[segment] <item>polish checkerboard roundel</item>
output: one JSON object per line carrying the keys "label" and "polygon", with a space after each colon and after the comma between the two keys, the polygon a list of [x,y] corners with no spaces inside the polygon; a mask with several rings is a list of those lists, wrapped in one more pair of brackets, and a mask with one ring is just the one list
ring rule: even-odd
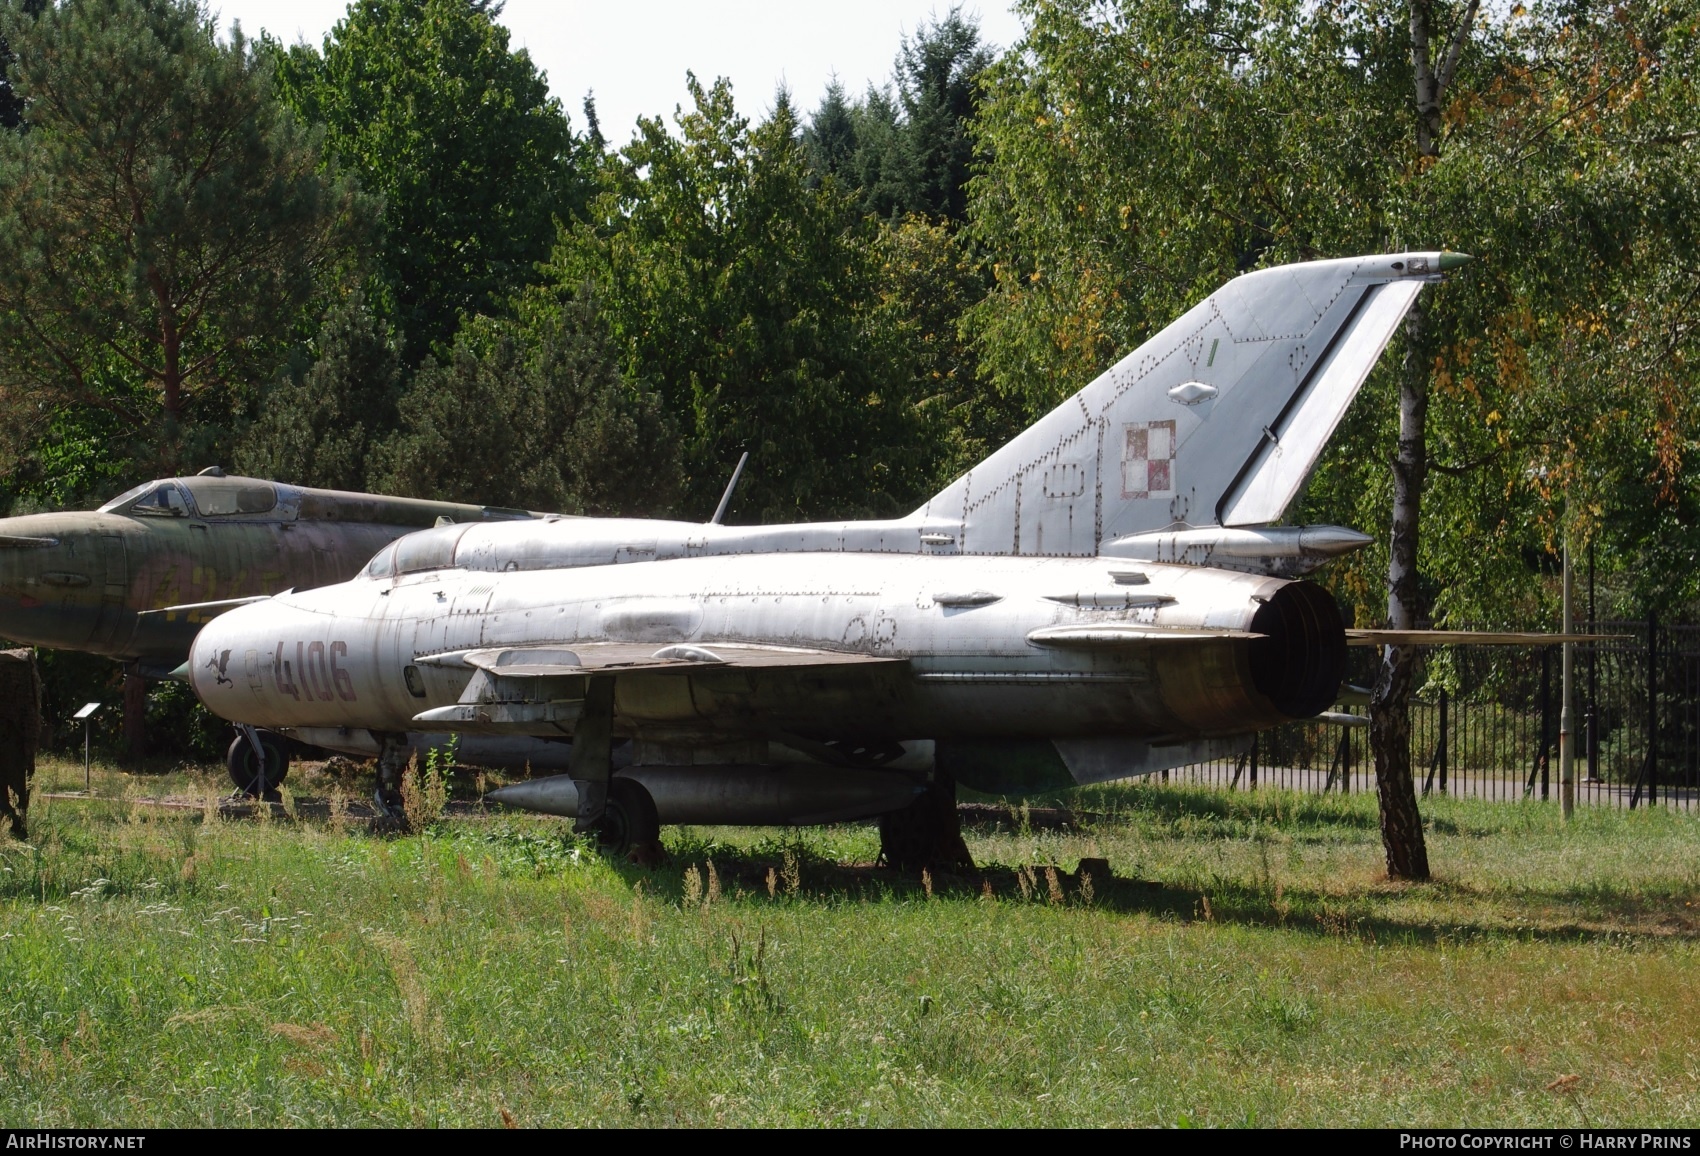
{"label": "polish checkerboard roundel", "polygon": [[1176,422],[1171,420],[1128,423],[1124,425],[1121,497],[1125,500],[1142,500],[1147,498],[1172,496],[1175,487],[1174,470]]}

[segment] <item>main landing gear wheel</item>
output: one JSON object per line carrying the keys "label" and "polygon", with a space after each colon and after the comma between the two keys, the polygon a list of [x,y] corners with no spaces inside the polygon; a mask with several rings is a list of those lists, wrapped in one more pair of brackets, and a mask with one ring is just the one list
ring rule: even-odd
{"label": "main landing gear wheel", "polygon": [[632,780],[615,778],[610,785],[609,794],[603,815],[596,828],[597,845],[606,855],[616,860],[651,856],[659,847],[659,819],[654,801],[642,785]]}
{"label": "main landing gear wheel", "polygon": [[258,739],[265,753],[263,772],[253,744],[247,735],[239,734],[228,748],[226,761],[228,774],[238,791],[251,797],[262,798],[274,792],[287,776],[289,765],[288,755],[277,736],[269,734],[259,734]]}
{"label": "main landing gear wheel", "polygon": [[928,868],[950,871],[973,871],[974,863],[961,834],[953,777],[941,768],[936,768],[932,782],[906,808],[880,816],[879,825],[882,858],[888,866],[904,872],[916,872]]}

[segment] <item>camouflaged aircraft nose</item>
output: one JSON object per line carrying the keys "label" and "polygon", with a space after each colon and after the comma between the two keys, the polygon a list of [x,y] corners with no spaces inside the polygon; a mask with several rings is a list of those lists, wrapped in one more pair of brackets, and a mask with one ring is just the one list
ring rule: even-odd
{"label": "camouflaged aircraft nose", "polygon": [[109,566],[117,566],[116,584],[122,591],[124,554],[121,539],[110,543],[75,521],[77,515],[42,514],[0,520],[0,637],[33,645],[64,648],[86,648],[102,634],[111,635],[121,624],[106,600]]}
{"label": "camouflaged aircraft nose", "polygon": [[73,511],[0,519],[0,637],[45,647],[86,651],[137,664],[141,674],[159,677],[183,662],[197,631],[213,615],[243,599],[342,581],[356,574],[379,549],[400,536],[443,520],[469,523],[531,517],[526,512],[385,496],[310,489],[215,473],[145,482],[91,511]]}

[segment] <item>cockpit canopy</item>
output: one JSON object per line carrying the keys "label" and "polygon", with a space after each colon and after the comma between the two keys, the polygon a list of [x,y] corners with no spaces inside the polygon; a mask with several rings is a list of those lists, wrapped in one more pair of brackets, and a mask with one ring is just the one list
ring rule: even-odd
{"label": "cockpit canopy", "polygon": [[216,518],[265,515],[278,507],[278,490],[271,483],[245,478],[198,476],[149,482],[127,491],[99,508],[100,513],[124,513],[143,516]]}
{"label": "cockpit canopy", "polygon": [[457,568],[455,554],[459,541],[471,526],[453,523],[409,534],[387,546],[374,557],[363,572],[366,577],[379,579],[427,571]]}

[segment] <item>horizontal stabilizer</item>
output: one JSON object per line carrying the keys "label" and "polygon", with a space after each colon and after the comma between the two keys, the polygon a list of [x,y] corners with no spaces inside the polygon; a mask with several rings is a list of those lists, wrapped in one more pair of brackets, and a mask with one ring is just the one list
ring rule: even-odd
{"label": "horizontal stabilizer", "polygon": [[1392,646],[1491,645],[1500,646],[1534,646],[1611,641],[1623,636],[1603,634],[1569,634],[1530,632],[1506,632],[1455,630],[1413,630],[1368,629],[1346,631],[1347,645],[1359,647]]}

